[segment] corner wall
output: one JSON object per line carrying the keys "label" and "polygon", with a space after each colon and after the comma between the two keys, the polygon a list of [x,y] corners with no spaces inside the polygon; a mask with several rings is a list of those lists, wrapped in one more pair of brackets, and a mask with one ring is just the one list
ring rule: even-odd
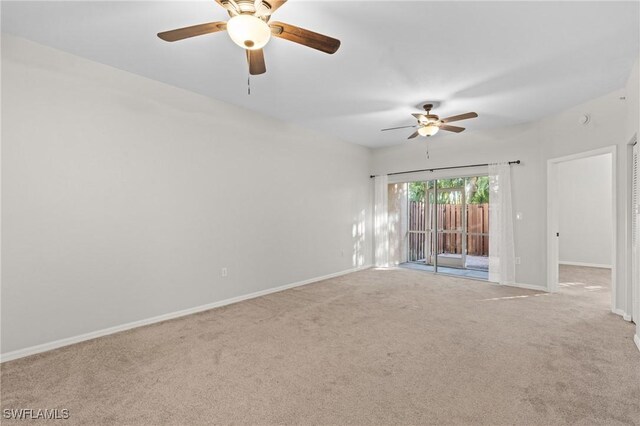
{"label": "corner wall", "polygon": [[[2,34],[2,254],[1,346],[2,354],[134,322],[371,264],[371,206],[370,150],[294,127],[258,114],[21,39]],[[228,268],[228,277],[221,277],[221,268]]]}

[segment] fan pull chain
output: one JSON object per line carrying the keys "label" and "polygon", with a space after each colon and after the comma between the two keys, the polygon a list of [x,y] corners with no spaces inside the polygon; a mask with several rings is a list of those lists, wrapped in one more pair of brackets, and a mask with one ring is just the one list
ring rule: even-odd
{"label": "fan pull chain", "polygon": [[250,55],[247,50],[247,57],[249,68],[247,81],[248,89],[248,95],[251,95],[251,83],[250,85],[251,79],[250,81],[251,74],[250,69],[251,71],[251,55]]}
{"label": "fan pull chain", "polygon": [[429,145],[427,143],[426,157],[428,161],[430,159],[429,152]]}

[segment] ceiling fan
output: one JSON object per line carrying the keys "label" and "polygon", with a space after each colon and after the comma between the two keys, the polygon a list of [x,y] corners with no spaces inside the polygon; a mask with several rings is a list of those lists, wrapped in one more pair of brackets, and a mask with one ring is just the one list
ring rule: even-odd
{"label": "ceiling fan", "polygon": [[412,139],[420,135],[427,137],[435,135],[440,130],[444,130],[459,133],[465,130],[465,128],[456,126],[452,126],[447,123],[479,117],[477,113],[471,112],[450,117],[441,119],[436,115],[431,113],[433,106],[432,104],[427,104],[423,106],[427,114],[419,113],[412,114],[417,120],[419,124],[412,126],[405,126],[383,129],[381,131],[393,130],[407,128],[418,128],[414,133],[410,135],[408,139]]}
{"label": "ceiling fan", "polygon": [[263,48],[273,36],[294,42],[330,54],[335,53],[341,45],[339,40],[282,22],[270,22],[271,15],[283,5],[288,0],[216,0],[228,13],[231,17],[228,21],[213,22],[157,33],[158,37],[165,41],[172,42],[192,37],[223,31],[227,31],[231,39],[246,51],[250,74],[255,75],[262,74],[266,72]]}

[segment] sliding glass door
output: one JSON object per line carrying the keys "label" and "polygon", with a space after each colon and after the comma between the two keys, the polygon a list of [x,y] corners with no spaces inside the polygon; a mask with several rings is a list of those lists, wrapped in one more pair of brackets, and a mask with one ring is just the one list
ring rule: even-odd
{"label": "sliding glass door", "polygon": [[436,202],[437,204],[437,216],[436,220],[437,232],[437,266],[457,268],[464,268],[465,262],[465,241],[464,236],[465,232],[464,221],[465,192],[463,187],[445,188],[439,188],[442,181],[438,181]]}
{"label": "sliding glass door", "polygon": [[423,182],[409,182],[408,211],[408,261],[426,270],[483,279],[487,279],[488,263],[488,176],[474,176],[434,180]]}
{"label": "sliding glass door", "polygon": [[433,265],[429,255],[433,250],[433,240],[432,235],[434,219],[433,209],[434,195],[429,189],[431,182],[413,182],[409,183],[408,218],[408,261],[428,265]]}

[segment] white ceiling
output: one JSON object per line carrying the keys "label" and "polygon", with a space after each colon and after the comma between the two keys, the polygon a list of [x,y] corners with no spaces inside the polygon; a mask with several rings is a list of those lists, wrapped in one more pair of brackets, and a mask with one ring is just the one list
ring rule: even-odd
{"label": "white ceiling", "polygon": [[415,124],[411,116],[426,100],[440,103],[435,112],[442,117],[470,111],[479,112],[479,118],[465,122],[469,130],[509,125],[542,117],[623,87],[639,50],[639,2],[543,2],[313,1],[289,0],[273,18],[342,39],[342,47],[333,57],[280,39],[273,39],[265,49],[268,74],[252,77],[252,94],[247,96],[247,68],[244,54],[224,32],[166,44],[155,36],[157,32],[205,22],[228,19],[228,14],[212,0],[195,2],[185,1],[88,1],[50,2],[20,1],[2,2],[2,31],[18,35],[92,60],[251,109],[371,148],[404,143],[411,129],[380,133],[381,128]]}

